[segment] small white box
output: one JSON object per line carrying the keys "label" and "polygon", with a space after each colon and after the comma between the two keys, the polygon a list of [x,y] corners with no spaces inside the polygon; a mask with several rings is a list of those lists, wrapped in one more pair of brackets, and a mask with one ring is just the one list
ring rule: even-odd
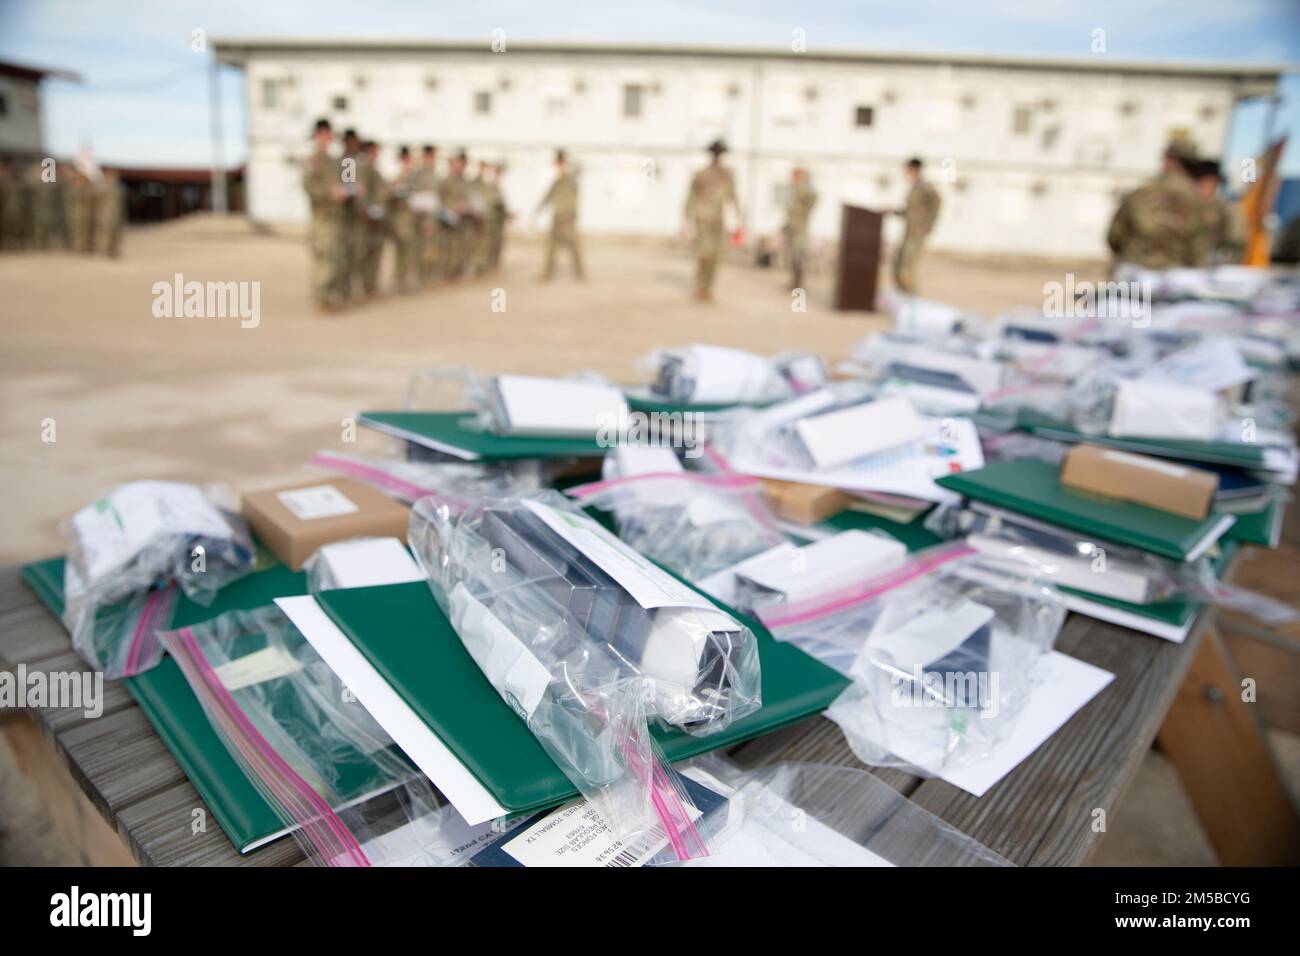
{"label": "small white box", "polygon": [[500,431],[505,435],[594,438],[604,430],[616,435],[623,430],[628,419],[627,404],[622,392],[614,387],[570,380],[503,375],[495,379]]}
{"label": "small white box", "polygon": [[814,467],[829,468],[840,466],[875,453],[920,440],[925,433],[924,422],[909,402],[900,398],[887,398],[801,419],[795,424],[795,430]]}
{"label": "small white box", "polygon": [[1163,381],[1140,379],[1121,381],[1116,392],[1109,433],[1113,437],[1139,437],[1213,441],[1218,433],[1221,410],[1218,397],[1209,390]]}
{"label": "small white box", "polygon": [[776,548],[746,562],[736,570],[736,592],[738,605],[753,608],[820,595],[867,579],[902,565],[907,557],[906,547],[898,540],[851,529],[800,548]]}

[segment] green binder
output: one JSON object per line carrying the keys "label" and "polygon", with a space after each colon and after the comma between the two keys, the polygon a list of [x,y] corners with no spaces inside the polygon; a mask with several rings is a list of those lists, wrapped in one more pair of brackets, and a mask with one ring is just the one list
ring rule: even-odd
{"label": "green binder", "polygon": [[400,439],[467,461],[494,461],[533,458],[553,459],[595,457],[603,457],[608,449],[598,444],[595,438],[585,439],[526,436],[514,437],[495,434],[477,426],[472,411],[448,412],[362,412],[357,419],[360,424]]}
{"label": "green binder", "polygon": [[1263,547],[1274,548],[1278,545],[1286,506],[1284,502],[1274,500],[1257,511],[1237,514],[1235,523],[1226,532],[1225,537],[1241,543],[1258,545]]}
{"label": "green binder", "polygon": [[1233,523],[1233,516],[1212,512],[1204,520],[1195,520],[1141,505],[1077,492],[1060,484],[1057,466],[1037,459],[1019,459],[991,464],[981,469],[945,476],[936,480],[939,485],[981,503],[1023,515],[1029,518],[1146,551],[1177,561],[1194,559],[1207,551]]}
{"label": "green binder", "polygon": [[[124,684],[232,843],[244,854],[288,833],[279,816],[248,779],[211,726],[202,707],[177,664],[167,655],[155,668],[124,680]],[[306,594],[306,575],[279,564],[254,572],[222,588],[211,605],[206,608],[182,596],[177,601],[169,627],[179,627],[196,624],[232,610],[246,610],[271,604],[275,597]],[[22,573],[25,581],[53,614],[61,616],[63,608],[64,559],[59,557],[23,566]]]}
{"label": "green binder", "polygon": [[904,544],[910,553],[940,543],[942,539],[924,526],[928,511],[914,518],[909,523],[899,523],[883,517],[849,509],[839,513],[819,523],[816,527],[834,533],[851,530],[872,531],[882,531]]}
{"label": "green binder", "polygon": [[[575,797],[577,791],[523,723],[486,679],[439,608],[427,584],[416,582],[368,588],[328,591],[318,595],[319,604],[412,709],[432,729],[503,807],[517,813],[547,807]],[[721,733],[697,738],[678,731],[657,728],[652,731],[671,762],[748,740],[824,710],[849,683],[841,675],[793,647],[775,640],[758,622],[737,614],[752,630],[758,642],[762,679],[762,707]]]}

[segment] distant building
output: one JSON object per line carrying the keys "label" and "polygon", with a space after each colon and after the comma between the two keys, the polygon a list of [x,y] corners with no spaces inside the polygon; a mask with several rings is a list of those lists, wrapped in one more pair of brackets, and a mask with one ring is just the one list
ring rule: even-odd
{"label": "distant building", "polygon": [[897,209],[906,191],[900,164],[915,153],[944,198],[933,247],[965,251],[1071,256],[1104,254],[1104,229],[1119,196],[1156,171],[1165,141],[1179,133],[1216,156],[1224,147],[1237,101],[1273,92],[1283,68],[1270,66],[1134,63],[1101,54],[1073,60],[964,55],[826,52],[560,43],[507,43],[506,52],[495,53],[484,43],[254,40],[230,39],[216,43],[218,61],[243,68],[247,100],[247,208],[252,217],[274,223],[302,222],[308,213],[297,164],[309,149],[309,126],[320,115],[378,141],[391,168],[394,146],[435,142],[444,152],[466,146],[473,156],[507,161],[506,197],[517,210],[531,210],[546,189],[554,147],[564,145],[582,169],[581,226],[594,232],[670,235],[679,228],[687,183],[712,138],[725,137],[751,232],[766,235],[779,230],[791,165],[806,165],[821,196],[812,224],[813,235],[830,239],[838,234],[841,202]]}
{"label": "distant building", "polygon": [[52,76],[79,82],[79,76],[65,71],[43,69],[0,61],[0,155],[21,159],[33,159],[45,156],[40,95],[40,83],[46,78]]}
{"label": "distant building", "polygon": [[[126,191],[129,222],[135,223],[156,222],[180,217],[193,212],[212,209],[212,169],[191,167],[153,168],[112,166],[117,171]],[[226,170],[228,211],[240,213],[243,209],[243,181],[244,171],[242,167]]]}

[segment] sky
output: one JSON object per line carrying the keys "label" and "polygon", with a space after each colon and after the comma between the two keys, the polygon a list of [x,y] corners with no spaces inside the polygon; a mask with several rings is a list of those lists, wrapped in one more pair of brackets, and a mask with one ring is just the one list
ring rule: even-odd
{"label": "sky", "polygon": [[[128,165],[206,165],[212,158],[208,71],[211,52],[193,50],[196,29],[210,40],[224,37],[489,40],[495,30],[504,30],[508,41],[557,40],[749,45],[788,48],[793,29],[804,29],[810,52],[818,48],[1089,57],[1094,30],[1105,29],[1107,54],[1118,59],[1218,61],[1295,65],[1298,75],[1284,78],[1273,132],[1289,134],[1293,143],[1283,166],[1288,175],[1300,175],[1300,0],[834,0],[830,2],[654,0],[547,0],[462,0],[453,4],[431,0],[193,0],[0,0],[0,59],[80,73],[82,83],[48,80],[43,93],[47,149],[54,155],[70,155],[89,143],[100,161]],[[234,165],[244,160],[242,74],[228,67],[222,71],[223,159]],[[1265,138],[1266,106],[1260,102],[1239,107],[1227,160],[1258,153]]]}

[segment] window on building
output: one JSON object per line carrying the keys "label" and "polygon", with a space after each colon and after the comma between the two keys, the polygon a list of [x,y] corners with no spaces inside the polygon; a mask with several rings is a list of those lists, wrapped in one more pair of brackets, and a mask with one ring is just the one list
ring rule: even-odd
{"label": "window on building", "polygon": [[474,103],[473,101],[474,112],[478,114],[490,114],[492,109],[492,93],[489,91],[476,91],[474,95]]}
{"label": "window on building", "polygon": [[332,98],[333,110],[343,112],[348,110],[349,102],[347,97],[343,95],[337,95]]}
{"label": "window on building", "polygon": [[432,92],[437,90],[438,86],[438,80],[436,76],[432,75],[427,75],[424,80],[424,86],[427,91]]}
{"label": "window on building", "polygon": [[1032,107],[1025,105],[1021,105],[1014,108],[1012,127],[1012,132],[1021,135],[1029,133],[1031,129],[1033,113]]}
{"label": "window on building", "polygon": [[623,86],[623,116],[630,118],[640,117],[642,113],[644,88],[638,84],[628,84]]}
{"label": "window on building", "polygon": [[367,76],[363,74],[357,74],[354,76],[353,83],[356,90],[365,90],[369,82]]}
{"label": "window on building", "polygon": [[871,106],[858,105],[855,110],[855,121],[854,125],[859,128],[867,128],[872,126],[874,121],[874,108]]}
{"label": "window on building", "polygon": [[813,103],[817,101],[819,96],[819,91],[817,87],[810,85],[804,89],[804,100],[809,103]]}
{"label": "window on building", "polygon": [[278,106],[278,93],[279,83],[273,79],[263,79],[261,85],[261,91],[262,107],[267,110],[275,110]]}
{"label": "window on building", "polygon": [[1043,130],[1041,136],[1041,147],[1044,152],[1051,151],[1058,141],[1060,136],[1061,131],[1059,126],[1054,125]]}

